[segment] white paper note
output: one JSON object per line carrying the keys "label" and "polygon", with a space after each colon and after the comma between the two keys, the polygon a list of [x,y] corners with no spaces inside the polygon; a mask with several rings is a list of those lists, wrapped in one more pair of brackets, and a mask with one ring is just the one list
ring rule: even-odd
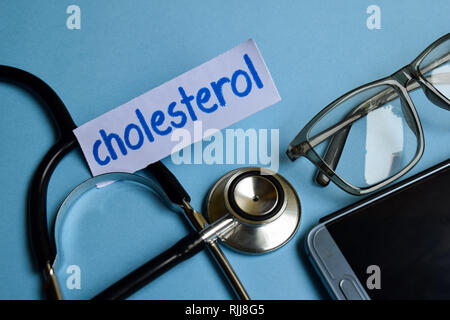
{"label": "white paper note", "polygon": [[[179,143],[171,140],[171,135],[181,128],[188,130],[193,137],[194,122],[201,121],[204,131],[219,130],[229,126],[234,123],[281,100],[280,96],[262,57],[254,41],[251,39],[238,46],[199,66],[96,118],[75,129],[74,131],[93,176],[109,172],[134,172],[171,154]],[[192,144],[203,137],[196,137]]]}

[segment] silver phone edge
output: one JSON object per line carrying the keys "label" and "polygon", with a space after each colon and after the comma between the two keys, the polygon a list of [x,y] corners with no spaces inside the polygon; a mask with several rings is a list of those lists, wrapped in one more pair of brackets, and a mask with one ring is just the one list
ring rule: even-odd
{"label": "silver phone edge", "polygon": [[[325,223],[322,223],[313,228],[308,234],[305,243],[305,247],[308,258],[313,266],[315,270],[331,297],[336,300],[370,300],[369,296],[365,291],[349,264],[334,241],[326,228]],[[327,247],[330,249],[328,253],[327,262],[323,257],[319,248],[316,246],[315,242],[318,236],[324,238],[327,243]],[[340,272],[331,271],[329,267],[329,261],[333,265],[339,265]],[[330,252],[332,257],[330,258]],[[350,289],[347,287],[350,285]],[[332,259],[335,261],[330,261]]]}
{"label": "silver phone edge", "polygon": [[348,276],[353,279],[357,289],[361,296],[361,300],[370,300],[369,296],[356,276],[345,258],[326,228],[326,224],[327,224],[363,207],[410,185],[433,174],[450,166],[450,162],[445,165],[440,166],[434,170],[428,172],[406,183],[404,183],[393,189],[382,193],[380,195],[358,205],[324,222],[320,223],[308,232],[305,242],[305,249],[309,260],[332,298],[338,300],[354,300],[352,299],[348,299],[340,287],[340,282],[344,279],[336,279],[320,256],[319,252],[316,247],[314,241],[319,233],[325,231],[328,235],[332,242],[332,246],[335,246],[336,253],[344,266],[348,268],[351,272]]}

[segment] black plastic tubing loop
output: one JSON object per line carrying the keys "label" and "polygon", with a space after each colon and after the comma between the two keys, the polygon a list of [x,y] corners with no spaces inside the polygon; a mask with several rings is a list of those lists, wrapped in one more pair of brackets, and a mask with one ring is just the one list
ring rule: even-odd
{"label": "black plastic tubing loop", "polygon": [[190,202],[191,198],[179,181],[173,174],[160,160],[156,162],[151,164],[146,167],[146,168],[155,178],[158,182],[171,201],[180,206],[183,205],[183,200]]}
{"label": "black plastic tubing loop", "polygon": [[[53,121],[58,140],[49,150],[40,163],[33,176],[28,193],[28,225],[31,244],[40,270],[45,270],[48,263],[52,264],[56,255],[54,243],[50,238],[48,230],[47,217],[47,190],[51,175],[58,164],[65,155],[79,145],[72,131],[77,127],[63,102],[51,87],[42,80],[30,73],[14,67],[0,65],[0,80],[17,85],[31,92],[37,99],[45,104],[48,112]],[[158,161],[146,167],[161,185],[170,200],[179,205],[185,200],[189,202],[190,198],[188,194],[177,179],[162,162]]]}
{"label": "black plastic tubing loop", "polygon": [[93,298],[95,300],[110,300],[125,299],[178,264],[188,259],[201,251],[205,247],[205,243],[200,234],[196,232],[192,232],[180,240],[174,245],[162,253],[150,260],[145,264],[138,268]]}
{"label": "black plastic tubing loop", "polygon": [[41,102],[46,106],[47,111],[52,119],[57,136],[57,142],[47,153],[41,162],[33,177],[28,193],[28,225],[30,236],[31,245],[34,251],[37,261],[40,270],[44,270],[49,262],[53,262],[55,255],[55,250],[49,237],[47,222],[46,198],[48,183],[53,172],[56,166],[63,157],[70,151],[76,147],[76,139],[72,132],[76,126],[62,101],[52,88],[39,78],[25,71],[12,67],[0,65],[0,80],[14,84],[25,89],[30,92]]}
{"label": "black plastic tubing loop", "polygon": [[52,88],[40,79],[32,74],[17,68],[8,66],[0,65],[0,80],[11,83],[24,88],[31,92],[35,97],[46,105],[49,113],[54,122],[54,126],[58,136],[59,137],[67,135],[68,136],[72,135],[72,131],[77,128],[66,107],[62,101]]}

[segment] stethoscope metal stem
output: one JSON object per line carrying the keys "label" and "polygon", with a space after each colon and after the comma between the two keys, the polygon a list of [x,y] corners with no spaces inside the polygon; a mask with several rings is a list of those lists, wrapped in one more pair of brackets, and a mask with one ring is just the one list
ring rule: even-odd
{"label": "stethoscope metal stem", "polygon": [[223,217],[220,219],[209,225],[204,229],[199,232],[202,239],[207,243],[215,241],[222,235],[231,230],[236,226],[238,222],[232,217],[229,215]]}
{"label": "stethoscope metal stem", "polygon": [[[236,295],[242,300],[250,300],[250,297],[245,289],[245,288],[236,273],[218,244],[216,240],[212,241],[208,241],[207,246],[209,251],[213,256],[216,262],[220,267],[227,279],[229,283],[232,287]],[[194,228],[196,230],[200,232],[202,230],[206,227],[207,223],[206,219],[200,213],[193,209],[189,202],[184,201],[183,208],[187,217]]]}
{"label": "stethoscope metal stem", "polygon": [[95,297],[96,300],[108,300],[123,299],[128,297],[147,284],[180,263],[188,259],[205,248],[207,244],[213,242],[220,236],[236,226],[237,222],[234,218],[228,216],[216,221],[208,226],[200,232],[193,231],[176,243],[166,251],[155,257],[114,284]]}
{"label": "stethoscope metal stem", "polygon": [[216,241],[213,241],[208,243],[208,248],[214,257],[217,263],[220,267],[227,279],[229,283],[232,287],[236,295],[242,300],[251,300],[251,299],[236,273]]}

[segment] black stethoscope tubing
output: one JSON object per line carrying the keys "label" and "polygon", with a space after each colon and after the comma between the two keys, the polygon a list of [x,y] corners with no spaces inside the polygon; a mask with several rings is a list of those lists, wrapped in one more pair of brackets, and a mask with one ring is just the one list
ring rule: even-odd
{"label": "black stethoscope tubing", "polygon": [[[52,283],[56,279],[51,265],[57,256],[54,241],[49,235],[47,220],[47,191],[50,178],[59,162],[71,151],[79,146],[73,131],[77,127],[64,104],[52,88],[36,76],[20,69],[8,66],[0,65],[0,80],[20,86],[29,91],[40,101],[44,103],[52,119],[57,136],[56,142],[49,150],[41,161],[33,176],[29,189],[27,207],[28,219],[27,223],[29,231],[30,240],[38,268],[42,272],[44,279],[44,288],[49,299],[59,298],[59,294]],[[145,284],[141,279],[145,278],[149,281],[149,274],[156,276],[169,266],[169,269],[175,260],[183,260],[201,250],[204,245],[197,232],[192,232],[163,255],[158,256],[158,259],[153,259],[152,265],[145,265],[137,270],[146,270],[146,275],[139,274],[126,278],[119,282],[117,286],[113,286],[106,290],[104,298],[124,298]],[[171,201],[180,206],[185,202],[190,202],[190,197],[178,180],[162,162],[158,161],[150,165],[146,168],[155,178]]]}

